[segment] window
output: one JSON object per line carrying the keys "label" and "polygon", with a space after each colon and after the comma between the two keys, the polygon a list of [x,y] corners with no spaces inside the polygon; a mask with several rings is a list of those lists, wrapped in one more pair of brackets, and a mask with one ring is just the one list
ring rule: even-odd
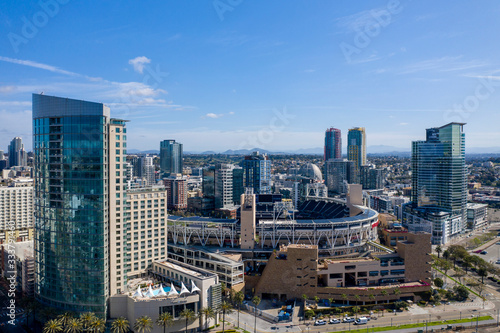
{"label": "window", "polygon": [[120,147],[120,143],[118,142],[116,142],[115,147],[118,148]]}
{"label": "window", "polygon": [[120,140],[120,135],[116,135],[116,140]]}
{"label": "window", "polygon": [[369,276],[378,276],[379,275],[379,271],[370,271],[369,274]]}
{"label": "window", "polygon": [[334,273],[329,275],[330,279],[339,279],[343,278],[343,274],[341,273]]}

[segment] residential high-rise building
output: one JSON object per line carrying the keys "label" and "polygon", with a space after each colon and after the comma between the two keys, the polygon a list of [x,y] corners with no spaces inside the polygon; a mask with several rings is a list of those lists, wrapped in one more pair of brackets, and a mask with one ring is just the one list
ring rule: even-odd
{"label": "residential high-rise building", "polygon": [[271,194],[271,162],[266,154],[261,154],[257,151],[252,153],[252,155],[245,156],[243,163],[244,175],[244,188],[253,188],[254,194]]}
{"label": "residential high-rise building", "polygon": [[360,181],[364,189],[380,189],[384,187],[386,174],[385,170],[381,168],[377,168],[373,165],[362,165],[360,171]]}
{"label": "residential high-rise building", "polygon": [[27,154],[25,150],[24,151],[24,146],[20,137],[15,137],[11,142],[8,148],[9,158],[9,167],[22,166],[27,166]]}
{"label": "residential high-rise building", "polygon": [[[348,137],[347,156],[348,160],[355,162],[356,176],[359,178],[361,166],[366,164],[366,137],[365,128],[361,127],[356,127],[348,130]],[[352,183],[359,183],[359,179],[357,179]]]}
{"label": "residential high-rise building", "polygon": [[164,175],[168,175],[172,173],[176,174],[178,173],[183,174],[183,145],[180,143],[174,141],[176,140],[165,140],[160,143],[160,167],[161,171]]}
{"label": "residential high-rise building", "polygon": [[332,127],[326,130],[325,134],[324,157],[325,162],[330,159],[338,159],[342,158],[342,149],[341,134],[341,130]]}
{"label": "residential high-rise building", "polygon": [[329,192],[339,194],[346,193],[347,189],[346,184],[352,184],[355,177],[355,163],[346,159],[328,159],[325,164],[325,181]]}
{"label": "residential high-rise building", "polygon": [[3,150],[0,150],[0,161],[3,161],[5,159],[4,152]]}
{"label": "residential high-rise building", "polygon": [[156,184],[155,168],[154,164],[153,157],[149,156],[144,156],[140,158],[141,173],[141,177],[146,180],[147,185],[152,186]]}
{"label": "residential high-rise building", "polygon": [[227,164],[219,163],[215,165],[215,176],[214,181],[215,189],[214,187],[215,195],[215,208],[227,208],[234,205],[233,194],[233,172],[234,166],[231,164]]}
{"label": "residential high-rise building", "polygon": [[122,140],[116,140],[110,129],[118,123],[118,127],[123,128],[123,121],[110,119],[110,109],[103,104],[37,94],[33,94],[33,112],[35,187],[35,244],[36,278],[35,293],[38,300],[47,305],[71,311],[80,312],[91,311],[105,317],[107,309],[107,299],[109,294],[110,268],[108,249],[110,243],[115,245],[115,239],[110,239],[110,225],[116,226],[116,222],[110,223],[116,216],[116,209],[124,199],[122,193],[121,172],[121,158],[125,158],[122,149]]}
{"label": "residential high-rise building", "polygon": [[167,194],[167,200],[168,208],[172,210],[178,210],[187,208],[187,193],[188,189],[187,182],[187,178],[180,174],[170,174],[169,178],[164,178],[163,180]]}
{"label": "residential high-rise building", "polygon": [[233,201],[235,205],[240,205],[241,196],[244,192],[244,188],[243,184],[244,174],[243,168],[236,166],[235,166],[233,170],[233,190],[232,188],[233,196]]}
{"label": "residential high-rise building", "polygon": [[402,220],[409,228],[420,229],[432,232],[432,241],[436,244],[448,242],[450,238],[459,234],[466,227],[466,211],[467,185],[465,155],[465,135],[463,131],[464,123],[450,123],[441,127],[426,129],[426,141],[413,141],[412,146],[412,188],[411,203],[406,205]]}
{"label": "residential high-rise building", "polygon": [[0,186],[0,244],[7,244],[11,242],[33,241],[33,180],[29,179],[17,179],[9,186]]}
{"label": "residential high-rise building", "polygon": [[146,187],[128,190],[127,177],[130,173],[126,159],[126,121],[110,118],[110,108],[98,103],[34,94],[33,99],[35,197],[35,249],[36,275],[35,294],[37,299],[44,304],[69,311],[82,312],[91,311],[105,318],[109,296],[125,292],[128,280],[145,274],[153,261],[166,256],[167,196],[165,188],[161,186]]}

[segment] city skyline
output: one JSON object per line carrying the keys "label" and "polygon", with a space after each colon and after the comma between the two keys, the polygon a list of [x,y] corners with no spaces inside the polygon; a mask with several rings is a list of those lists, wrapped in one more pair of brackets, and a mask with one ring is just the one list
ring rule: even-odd
{"label": "city skyline", "polygon": [[413,140],[418,140],[423,129],[454,121],[467,122],[467,147],[496,147],[500,134],[495,126],[500,117],[495,111],[500,99],[498,95],[498,61],[493,57],[498,47],[493,43],[500,6],[491,0],[478,7],[464,1],[451,8],[447,3],[431,4],[400,1],[380,1],[368,4],[347,2],[294,4],[287,7],[261,2],[242,2],[225,10],[215,7],[211,1],[201,5],[193,2],[147,6],[132,3],[117,7],[112,4],[61,3],[48,9],[34,2],[25,6],[8,4],[2,13],[0,23],[6,34],[0,39],[2,78],[0,84],[0,149],[6,150],[9,141],[18,136],[24,140],[26,151],[31,151],[31,92],[101,102],[115,110],[116,116],[130,121],[129,148],[142,150],[157,149],[156,145],[166,137],[183,142],[186,151],[196,151],[261,148],[272,151],[285,151],[322,146],[325,128],[332,126],[344,130],[357,126],[366,128],[369,146],[388,145],[409,151]]}

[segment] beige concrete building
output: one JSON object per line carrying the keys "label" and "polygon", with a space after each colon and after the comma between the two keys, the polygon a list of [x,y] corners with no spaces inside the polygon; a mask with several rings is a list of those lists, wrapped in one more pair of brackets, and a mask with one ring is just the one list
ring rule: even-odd
{"label": "beige concrete building", "polygon": [[[174,325],[168,328],[169,331],[183,331],[185,327],[185,321],[179,314],[185,309],[190,309],[197,315],[202,307],[217,308],[221,302],[221,287],[217,274],[173,260],[167,260],[157,261],[152,264],[150,275],[144,279],[132,281],[128,287],[129,292],[125,294],[112,296],[110,300],[110,317],[114,319],[122,316],[128,319],[130,323],[134,323],[139,316],[148,316],[155,321],[161,313],[167,312],[172,314],[174,318]],[[205,325],[205,318],[199,317],[188,323],[188,332],[194,332]],[[161,333],[164,329],[154,324],[152,333]],[[216,323],[211,318],[208,322],[208,326],[212,326]],[[148,282],[151,287],[145,286],[143,282]]]}
{"label": "beige concrete building", "polygon": [[[418,234],[409,234],[406,241],[398,243],[397,253],[391,254],[374,254],[369,258],[319,259],[317,245],[303,245],[299,244],[284,246],[270,258],[261,276],[246,276],[245,282],[247,290],[255,289],[255,294],[263,298],[289,299],[300,298],[305,294],[311,298],[317,295],[321,299],[328,299],[332,298],[339,303],[345,302],[341,295],[347,295],[347,301],[362,304],[401,299],[418,300],[418,292],[426,291],[430,289],[431,268],[429,263],[431,250],[430,234],[420,233]],[[397,288],[401,291],[398,295],[393,291]],[[358,302],[356,295],[361,296]]]}
{"label": "beige concrete building", "polygon": [[20,178],[15,180],[8,186],[0,186],[0,244],[6,243],[10,238],[15,242],[21,242],[33,239],[33,180],[26,178]]}

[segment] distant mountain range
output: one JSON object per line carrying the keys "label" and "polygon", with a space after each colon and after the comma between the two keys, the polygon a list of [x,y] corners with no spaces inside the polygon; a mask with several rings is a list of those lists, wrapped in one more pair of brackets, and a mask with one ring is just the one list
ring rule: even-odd
{"label": "distant mountain range", "polygon": [[[313,148],[304,148],[288,151],[270,151],[262,148],[244,149],[220,151],[185,151],[184,154],[216,155],[214,154],[233,155],[248,155],[255,151],[259,151],[261,153],[279,155],[297,154],[298,155],[323,155],[324,151],[322,147],[317,147]],[[411,151],[409,147],[405,148],[383,145],[367,146],[367,155],[395,155],[408,156]],[[491,154],[493,155],[500,154],[500,147],[473,147],[466,149],[466,154]],[[159,150],[149,150],[143,151],[136,149],[129,149],[128,154],[159,154]],[[343,151],[346,151],[345,146]]]}

